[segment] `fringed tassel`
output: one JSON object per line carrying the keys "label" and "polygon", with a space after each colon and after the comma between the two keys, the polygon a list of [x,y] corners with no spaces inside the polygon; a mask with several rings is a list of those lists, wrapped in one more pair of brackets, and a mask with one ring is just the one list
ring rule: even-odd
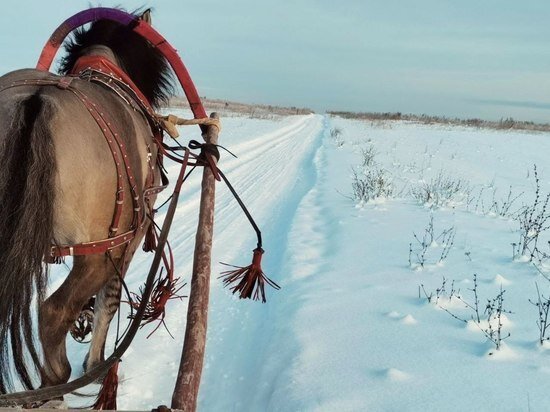
{"label": "fringed tassel", "polygon": [[55,256],[47,255],[44,259],[45,263],[52,264],[61,264],[65,262],[64,257],[60,256]]}
{"label": "fringed tassel", "polygon": [[52,263],[55,264],[63,264],[65,260],[64,261],[64,257],[58,256],[52,258]]}
{"label": "fringed tassel", "polygon": [[118,369],[120,361],[116,361],[112,366],[107,373],[103,380],[102,386],[95,403],[92,409],[97,410],[117,410],[117,402],[116,402],[118,387]]}
{"label": "fringed tassel", "polygon": [[80,343],[89,343],[85,340],[88,335],[92,333],[93,329],[95,299],[96,297],[91,297],[89,300],[82,308],[78,318],[73,324],[70,329],[70,333],[74,340]]}
{"label": "fringed tassel", "polygon": [[236,283],[238,284],[230,288],[234,294],[238,292],[241,299],[246,298],[257,300],[261,299],[264,304],[266,302],[265,291],[265,284],[267,284],[275,289],[279,290],[280,286],[266,276],[261,267],[261,260],[264,250],[258,247],[253,252],[253,256],[252,265],[244,267],[229,265],[237,269],[223,272],[219,278],[223,278],[224,287]]}
{"label": "fringed tassel", "polygon": [[143,250],[146,252],[150,252],[155,250],[157,245],[157,238],[158,236],[156,231],[156,227],[154,221],[151,221],[145,235],[145,238],[143,246]]}
{"label": "fringed tassel", "polygon": [[[158,326],[146,337],[149,338],[162,324],[166,327],[164,321],[166,305],[169,300],[174,299],[181,299],[185,296],[179,296],[178,293],[186,284],[179,284],[179,278],[171,280],[168,275],[161,279],[162,273],[155,281],[149,302],[147,304],[142,320],[142,327],[156,320],[160,320]],[[140,288],[140,295],[134,294],[135,301],[133,302],[133,306],[136,310],[140,305],[142,300],[143,288]],[[167,328],[168,333],[172,336],[168,330]]]}

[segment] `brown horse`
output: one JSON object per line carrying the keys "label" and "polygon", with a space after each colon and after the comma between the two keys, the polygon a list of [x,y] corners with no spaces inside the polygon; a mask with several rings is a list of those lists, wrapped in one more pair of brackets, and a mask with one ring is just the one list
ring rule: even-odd
{"label": "brown horse", "polygon": [[[143,112],[136,104],[103,84],[76,77],[70,80],[70,91],[67,83],[60,82],[61,77],[42,71],[27,69],[9,73],[0,78],[0,259],[2,266],[0,273],[0,393],[6,393],[14,388],[13,370],[25,388],[35,388],[35,374],[40,376],[42,387],[67,382],[72,371],[66,355],[66,335],[86,302],[96,294],[94,333],[85,364],[89,368],[101,361],[109,324],[120,304],[121,277],[141,241],[149,223],[146,218],[136,227],[136,208],[148,213],[155,198],[143,199],[146,181],[153,171],[153,181],[158,183],[160,175],[155,163],[157,154],[152,127]],[[78,30],[65,46],[66,55],[61,62],[60,75],[69,75],[83,56],[100,56],[124,70],[154,109],[167,100],[173,90],[169,66],[158,50],[129,28],[108,20],[98,20],[87,29]],[[44,258],[50,255],[53,245],[76,245],[112,237],[114,228],[120,233],[135,230],[132,240],[105,253],[75,256],[72,269],[62,285],[46,299],[48,268]],[[82,100],[82,94],[112,121],[127,152],[112,149],[106,141],[106,136]],[[126,194],[126,201],[120,203],[120,176],[113,157],[115,150],[120,159],[127,153],[127,163],[134,176],[134,189],[127,174],[122,177],[122,192]],[[111,227],[117,200],[121,205],[118,229]],[[43,350],[38,349],[34,337],[33,318],[38,319],[38,335]],[[149,19],[147,11],[140,18]]]}

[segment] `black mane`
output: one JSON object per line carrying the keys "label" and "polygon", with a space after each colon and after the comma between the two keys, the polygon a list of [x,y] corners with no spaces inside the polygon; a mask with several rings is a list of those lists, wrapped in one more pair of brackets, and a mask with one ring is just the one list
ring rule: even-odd
{"label": "black mane", "polygon": [[62,58],[59,68],[59,73],[64,75],[70,72],[76,62],[84,53],[87,48],[94,45],[102,45],[108,47],[118,59],[122,69],[127,73],[140,90],[151,103],[155,107],[167,102],[174,92],[173,83],[173,76],[167,61],[159,50],[153,46],[145,39],[128,27],[109,20],[100,20],[91,24],[88,29],[82,28],[76,30],[69,40],[65,42],[64,48],[67,54]]}

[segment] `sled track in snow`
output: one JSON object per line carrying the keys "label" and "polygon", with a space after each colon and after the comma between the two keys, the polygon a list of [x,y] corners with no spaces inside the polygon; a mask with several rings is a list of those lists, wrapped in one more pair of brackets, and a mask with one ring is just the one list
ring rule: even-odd
{"label": "sled track in snow", "polygon": [[[258,370],[267,355],[254,347],[265,345],[263,330],[267,322],[278,323],[271,318],[278,299],[285,299],[285,290],[277,292],[268,291],[268,302],[265,306],[258,302],[238,300],[221,286],[221,281],[217,279],[220,270],[224,270],[219,261],[243,265],[250,264],[251,251],[256,245],[254,233],[229,191],[221,183],[217,188],[215,228],[213,254],[211,303],[205,368],[201,390],[200,408],[206,410],[232,410],[238,407],[238,399],[246,399],[247,386],[253,385],[258,375],[245,372]],[[287,281],[286,274],[281,272],[281,261],[285,255],[288,233],[299,204],[315,182],[313,158],[320,145],[324,126],[323,117],[318,115],[285,117],[271,132],[259,134],[249,133],[227,147],[238,156],[237,160],[221,151],[220,167],[232,183],[262,230],[266,252],[263,268],[274,280],[283,284]],[[170,399],[183,337],[187,300],[172,303],[167,311],[166,322],[175,340],[160,330],[149,340],[140,335],[135,346],[124,363],[119,403],[121,408],[147,408],[158,399]],[[189,282],[192,252],[196,227],[196,218],[200,194],[199,169],[194,177],[184,184],[180,204],[176,213],[170,240],[177,262],[177,275]],[[128,276],[130,286],[133,291],[141,284],[142,273],[139,269],[147,257],[140,254],[136,258]],[[153,365],[143,362],[153,345],[162,348]],[[236,394],[233,399],[215,399],[205,395],[220,392]],[[143,391],[144,387],[155,388],[154,393]],[[159,363],[163,366],[165,373],[159,374]],[[220,136],[220,144],[224,145],[223,132]],[[239,359],[248,358],[244,366]],[[188,294],[188,285],[182,293]],[[169,164],[169,175],[173,173]]]}

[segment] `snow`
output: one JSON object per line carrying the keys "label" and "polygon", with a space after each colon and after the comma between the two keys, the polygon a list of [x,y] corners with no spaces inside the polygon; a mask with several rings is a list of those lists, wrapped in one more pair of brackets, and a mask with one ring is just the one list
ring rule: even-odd
{"label": "snow", "polygon": [[388,380],[396,382],[397,381],[404,381],[410,379],[410,376],[406,373],[397,369],[393,368],[389,368],[386,372],[386,373]]}
{"label": "snow", "polygon": [[[505,200],[509,190],[522,195],[511,209],[518,209],[534,199],[533,163],[537,165],[542,193],[550,192],[550,171],[546,165],[550,146],[549,134],[488,130],[397,122],[364,122],[319,115],[260,119],[237,117],[224,118],[220,142],[240,158],[222,154],[221,166],[257,220],[265,239],[264,271],[283,288],[279,291],[268,290],[268,304],[236,299],[216,276],[223,268],[217,261],[247,265],[255,244],[254,233],[225,187],[218,185],[207,349],[199,402],[199,411],[340,411],[391,410],[423,411],[506,410],[550,410],[547,380],[550,369],[548,345],[538,345],[537,308],[528,301],[537,301],[536,282],[544,296],[550,295],[550,284],[527,259],[513,256],[512,243],[518,243],[518,222],[491,209],[492,202]],[[161,328],[147,340],[148,327],[140,334],[122,362],[119,409],[148,409],[170,401],[181,352],[187,300],[171,302],[165,320],[174,338]],[[198,174],[185,185],[170,239],[177,261],[177,272],[189,282],[200,185]],[[375,162],[391,177],[394,195],[361,203],[351,199],[352,166],[361,167],[361,148],[375,147]],[[467,190],[439,203],[420,204],[410,190],[441,175],[462,181]],[[428,246],[424,265],[408,261],[410,245],[418,247],[412,233],[421,238],[432,216],[435,236],[452,227],[456,232],[447,257],[439,261],[445,243],[435,238]],[[502,338],[508,335],[498,351],[483,331],[490,327],[483,313],[488,299],[494,299],[503,288]],[[138,254],[127,278],[132,291],[143,282],[151,257]],[[69,352],[74,365],[79,365],[87,348],[70,342]],[[481,322],[474,321],[473,302],[474,274],[477,278]],[[329,132],[340,128],[342,144],[336,144]],[[67,269],[57,268],[52,284],[57,284]],[[445,289],[436,300],[436,291],[446,279]],[[79,366],[73,366],[73,377],[83,372]],[[433,297],[429,303],[420,286]],[[175,165],[170,167],[170,176],[176,175]]]}
{"label": "snow", "polygon": [[507,286],[511,284],[512,282],[500,274],[498,274],[494,277],[493,282],[493,284],[497,285]]}

